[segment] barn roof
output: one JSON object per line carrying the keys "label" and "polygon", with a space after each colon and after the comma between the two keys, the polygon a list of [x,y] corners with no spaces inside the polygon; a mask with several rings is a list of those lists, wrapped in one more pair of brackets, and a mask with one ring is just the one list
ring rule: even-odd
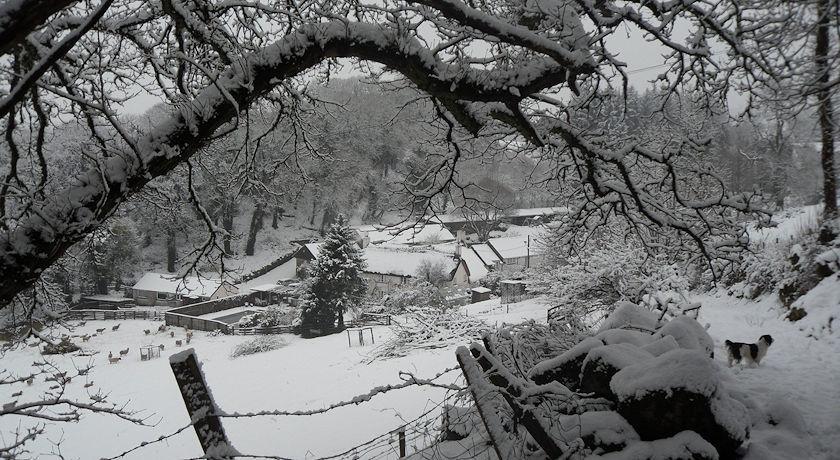
{"label": "barn roof", "polygon": [[198,277],[196,276],[181,277],[171,274],[152,273],[150,272],[143,275],[133,287],[133,289],[140,290],[174,294],[190,297],[209,297],[213,295],[223,283],[222,279]]}
{"label": "barn roof", "polygon": [[[488,239],[487,243],[495,252],[505,260],[524,257],[528,256],[529,252],[529,243],[527,234],[518,236],[495,238]],[[542,247],[538,242],[537,238],[531,237],[530,242],[530,255],[542,254]]]}
{"label": "barn roof", "polygon": [[500,260],[497,254],[485,243],[480,244],[474,244],[470,247],[480,258],[486,266],[494,266]]}
{"label": "barn roof", "polygon": [[461,253],[461,259],[465,264],[469,273],[469,282],[476,282],[488,274],[489,270],[487,266],[475,251],[473,248],[462,248]]}
{"label": "barn roof", "polygon": [[403,276],[415,276],[418,269],[425,261],[443,264],[446,273],[452,272],[458,264],[452,256],[434,251],[408,251],[391,248],[386,248],[369,246],[363,250],[367,266],[365,272],[381,274]]}
{"label": "barn roof", "polygon": [[396,227],[397,226],[385,227],[377,227],[370,225],[361,226],[356,228],[358,232],[367,234],[371,243],[376,244],[381,243],[411,245],[422,244],[430,244],[450,241],[454,241],[455,237],[445,226],[435,223],[428,223],[424,225]]}

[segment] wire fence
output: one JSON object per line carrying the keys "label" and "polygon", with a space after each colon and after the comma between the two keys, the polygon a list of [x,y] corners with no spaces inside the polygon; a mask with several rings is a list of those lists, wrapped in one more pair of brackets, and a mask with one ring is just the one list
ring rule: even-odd
{"label": "wire fence", "polygon": [[152,310],[110,310],[88,309],[69,310],[64,317],[69,320],[126,320],[130,319],[153,320],[164,320],[164,313]]}
{"label": "wire fence", "polygon": [[320,458],[317,460],[355,460],[360,459],[373,460],[396,459],[414,454],[433,447],[440,441],[444,420],[444,410],[447,404],[453,404],[462,396],[460,392],[452,392],[446,397],[418,416],[395,429],[382,434],[340,453]]}

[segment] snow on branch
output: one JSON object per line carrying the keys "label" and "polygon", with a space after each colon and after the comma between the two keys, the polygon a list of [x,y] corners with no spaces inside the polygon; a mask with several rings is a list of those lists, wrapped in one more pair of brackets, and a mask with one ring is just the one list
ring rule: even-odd
{"label": "snow on branch", "polygon": [[256,99],[269,93],[274,87],[331,57],[354,57],[378,62],[401,72],[417,86],[440,99],[444,106],[460,111],[462,101],[505,101],[515,105],[529,94],[563,83],[566,73],[560,66],[538,58],[532,65],[510,70],[485,70],[461,67],[441,61],[415,39],[378,25],[337,21],[302,27],[260,51],[246,56],[232,65],[192,101],[181,106],[179,113],[162,122],[147,135],[137,141],[138,155],[113,156],[102,161],[98,168],[82,173],[64,193],[50,197],[37,212],[22,218],[15,228],[0,236],[0,304],[6,304],[69,248],[113,213],[119,204],[154,178],[168,173],[206,144],[216,131]]}

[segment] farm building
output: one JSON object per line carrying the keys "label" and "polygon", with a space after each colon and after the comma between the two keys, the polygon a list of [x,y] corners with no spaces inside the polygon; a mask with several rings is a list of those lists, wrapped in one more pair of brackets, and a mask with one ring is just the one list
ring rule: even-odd
{"label": "farm building", "polygon": [[[390,247],[368,246],[362,250],[368,267],[361,274],[368,282],[369,290],[382,293],[392,292],[396,287],[406,284],[414,277],[422,264],[429,262],[442,265],[449,278],[449,283],[453,285],[465,285],[470,284],[463,267],[456,258],[451,255],[431,250],[412,250]],[[296,256],[299,272],[305,270],[318,255],[319,243],[309,243],[301,246]]]}
{"label": "farm building", "polygon": [[459,246],[456,250],[456,256],[459,257],[458,267],[453,278],[453,284],[460,286],[472,285],[477,283],[480,279],[487,275],[492,267],[492,265],[488,266],[475,250],[474,247],[467,247]]}
{"label": "farm building", "polygon": [[[560,207],[542,207],[540,208],[524,208],[510,209],[501,211],[493,220],[521,226],[547,222],[555,216],[565,214],[568,208]],[[440,222],[451,231],[456,231],[468,227],[472,219],[467,217],[472,213],[469,212],[455,212],[436,216],[435,219]]]}
{"label": "farm building", "polygon": [[537,239],[524,235],[519,236],[494,238],[489,238],[486,244],[492,251],[501,263],[501,270],[516,270],[524,268],[533,267],[540,264],[543,259],[543,249],[541,244],[539,244]]}
{"label": "farm building", "polygon": [[[432,244],[454,241],[455,237],[445,226],[435,223],[428,223],[424,225],[396,227],[381,227],[370,225],[366,225],[355,228],[361,237],[366,243],[375,244],[411,245]],[[367,246],[367,244],[362,244],[362,246]]]}
{"label": "farm building", "polygon": [[495,251],[486,243],[479,244],[473,244],[470,248],[484,264],[487,267],[493,268],[501,265],[502,261]]}
{"label": "farm building", "polygon": [[193,276],[181,278],[175,275],[155,273],[146,273],[132,288],[132,295],[136,304],[140,306],[155,306],[172,308],[195,302],[217,299],[237,294],[239,289],[230,283],[219,279],[207,278]]}
{"label": "farm building", "polygon": [[296,291],[297,284],[291,285],[268,283],[247,288],[247,290],[255,294],[255,303],[258,305],[265,305],[285,303],[290,303]]}

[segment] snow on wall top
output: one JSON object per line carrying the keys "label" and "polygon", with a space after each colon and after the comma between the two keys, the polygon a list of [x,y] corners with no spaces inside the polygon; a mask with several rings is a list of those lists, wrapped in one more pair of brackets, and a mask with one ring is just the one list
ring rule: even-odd
{"label": "snow on wall top", "polygon": [[744,404],[732,397],[722,384],[723,374],[716,363],[701,351],[688,349],[676,349],[665,353],[658,357],[637,363],[624,368],[614,375],[610,382],[610,388],[619,400],[634,399],[656,391],[672,394],[676,388],[709,397],[710,408],[717,422],[738,439],[747,439],[747,430],[750,425],[749,414]]}
{"label": "snow on wall top", "polygon": [[210,297],[218,290],[222,283],[222,279],[206,278],[201,278],[194,276],[182,278],[176,275],[155,273],[146,273],[140,279],[132,288],[136,290],[152,291],[194,297]]}
{"label": "snow on wall top", "polygon": [[672,389],[679,388],[709,397],[717,392],[721,379],[719,366],[700,351],[687,349],[675,349],[651,360],[646,360],[624,368],[615,375],[610,383],[610,387],[619,400],[641,396],[650,392],[659,391],[670,393]]}

